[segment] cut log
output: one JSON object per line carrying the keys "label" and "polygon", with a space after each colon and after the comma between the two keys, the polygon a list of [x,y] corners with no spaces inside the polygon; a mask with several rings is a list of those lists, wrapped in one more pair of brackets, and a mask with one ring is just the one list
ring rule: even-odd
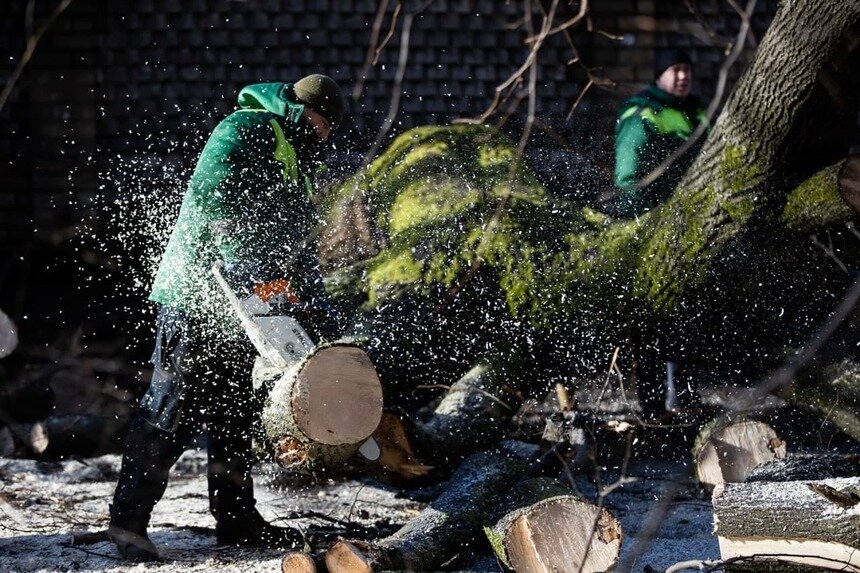
{"label": "cut log", "polygon": [[486,449],[497,443],[502,436],[506,421],[514,413],[501,399],[503,386],[508,379],[500,362],[484,358],[476,361],[470,370],[451,386],[429,420],[421,425],[421,454],[436,464],[450,466],[457,463],[470,453]]}
{"label": "cut log", "polygon": [[313,470],[338,464],[355,454],[361,445],[373,432],[379,424],[382,412],[382,392],[380,382],[372,363],[364,351],[352,345],[335,344],[317,347],[306,358],[278,376],[258,362],[255,368],[255,387],[264,400],[262,418],[265,447],[283,468]]}
{"label": "cut log", "polygon": [[509,496],[517,508],[509,512],[492,527],[485,530],[496,554],[501,560],[518,573],[538,573],[571,572],[595,573],[611,569],[617,562],[620,552],[622,536],[620,523],[605,509],[600,508],[576,495],[555,480],[538,478],[519,484]]}
{"label": "cut log", "polygon": [[845,201],[855,212],[860,213],[860,155],[854,155],[846,159],[840,169],[838,177],[838,186],[841,196]]}
{"label": "cut log", "polygon": [[331,573],[356,573],[387,569],[421,571],[435,570],[459,552],[467,550],[479,534],[486,513],[498,494],[515,483],[526,466],[522,461],[495,454],[479,453],[467,457],[453,475],[447,489],[415,518],[389,537],[369,543],[339,539],[326,554],[326,565]]}
{"label": "cut log", "polygon": [[715,527],[723,559],[756,556],[756,561],[765,560],[860,573],[860,477],[813,481],[757,482],[738,484],[727,483],[716,486],[713,496]]}
{"label": "cut log", "polygon": [[287,553],[282,560],[281,568],[283,573],[317,573],[318,569],[316,561],[313,556],[309,555],[308,553],[295,551]]}
{"label": "cut log", "polygon": [[18,345],[18,339],[17,328],[13,321],[0,309],[0,358],[4,358],[12,353]]}
{"label": "cut log", "polygon": [[711,488],[718,484],[729,482],[743,482],[753,469],[761,464],[786,457],[786,445],[770,426],[762,422],[746,418],[735,419],[719,418],[704,426],[695,441],[693,449],[697,479],[705,486]]}

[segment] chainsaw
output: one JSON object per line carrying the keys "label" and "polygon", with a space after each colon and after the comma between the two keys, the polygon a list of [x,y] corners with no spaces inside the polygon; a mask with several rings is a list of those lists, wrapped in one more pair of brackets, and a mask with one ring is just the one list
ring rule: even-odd
{"label": "chainsaw", "polygon": [[315,345],[310,336],[294,317],[282,312],[299,301],[289,288],[289,283],[284,282],[284,289],[278,293],[256,289],[251,292],[250,296],[240,299],[233,290],[223,274],[223,263],[217,261],[213,266],[212,271],[217,283],[223,291],[233,310],[253,345],[261,356],[280,369],[285,370],[304,359],[313,349]]}

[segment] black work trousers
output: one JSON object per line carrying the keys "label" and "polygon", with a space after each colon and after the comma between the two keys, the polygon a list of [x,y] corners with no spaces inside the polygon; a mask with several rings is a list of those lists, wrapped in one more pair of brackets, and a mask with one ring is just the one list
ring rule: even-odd
{"label": "black work trousers", "polygon": [[154,506],[165,492],[169,470],[188,446],[192,437],[205,428],[207,439],[210,510],[218,522],[232,517],[241,518],[254,510],[255,503],[251,475],[251,427],[256,412],[251,381],[254,353],[250,344],[207,331],[203,326],[176,309],[161,306],[158,313],[156,341],[152,359],[154,370],[150,385],[131,424],[124,452],[121,471],[111,510],[112,521],[130,520],[147,523]]}

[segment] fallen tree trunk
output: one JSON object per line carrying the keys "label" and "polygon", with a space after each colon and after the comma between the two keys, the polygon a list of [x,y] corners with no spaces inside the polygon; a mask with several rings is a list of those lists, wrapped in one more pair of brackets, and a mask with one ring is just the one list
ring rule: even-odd
{"label": "fallen tree trunk", "polygon": [[446,490],[416,517],[390,536],[372,543],[342,540],[337,541],[326,554],[326,563],[330,573],[361,573],[386,569],[420,571],[433,571],[456,554],[469,548],[479,534],[486,513],[498,494],[516,482],[526,466],[521,461],[497,454],[479,453],[467,457],[453,475]]}
{"label": "fallen tree trunk", "polygon": [[[839,163],[847,154],[856,117],[860,60],[856,41],[860,6],[832,0],[804,0],[781,5],[752,62],[715,122],[699,156],[666,203],[637,220],[617,220],[593,210],[573,208],[550,197],[526,167],[519,168],[516,146],[492,129],[471,125],[420,127],[401,135],[364,171],[333,192],[324,209],[331,235],[322,237],[323,256],[351,267],[342,267],[344,299],[361,302],[368,312],[403,299],[416,299],[447,311],[437,322],[447,320],[455,306],[476,325],[489,316],[499,324],[506,318],[534,329],[518,333],[514,345],[539,340],[531,354],[536,372],[567,368],[583,373],[604,366],[607,341],[622,339],[625,326],[635,323],[659,334],[662,346],[683,348],[685,356],[719,371],[737,371],[747,380],[759,379],[775,366],[780,350],[810,336],[845,290],[845,272],[810,239],[810,234],[831,231],[835,242],[855,241],[846,224],[857,220],[837,186]],[[421,339],[425,323],[404,315],[401,320],[403,339]],[[844,248],[839,254],[846,269],[860,268],[858,249]],[[461,337],[436,352],[446,357],[472,344]],[[522,392],[543,392],[545,380],[537,378]],[[485,336],[506,341],[511,331],[501,327]],[[424,364],[430,372],[438,360]],[[416,376],[395,378],[408,383]]]}
{"label": "fallen tree trunk", "polygon": [[520,484],[511,492],[507,506],[516,506],[485,531],[497,556],[508,566],[519,573],[596,573],[609,570],[617,563],[622,539],[621,525],[608,511],[572,494],[569,488],[564,487],[555,480],[537,478]]}
{"label": "fallen tree trunk", "polygon": [[[756,563],[760,560],[820,567],[845,571],[860,572],[860,490],[860,477],[814,481],[758,482],[739,484],[726,483],[716,487],[713,496],[715,530],[723,559],[756,556]],[[735,568],[745,567],[739,563]]]}
{"label": "fallen tree trunk", "polygon": [[264,404],[261,415],[264,447],[278,464],[287,469],[314,470],[339,464],[356,453],[363,442],[369,438],[379,423],[382,412],[382,395],[381,386],[372,363],[362,350],[352,345],[333,344],[316,348],[303,360],[284,373],[259,360],[254,371],[255,391],[263,398]]}
{"label": "fallen tree trunk", "polygon": [[785,458],[787,451],[785,443],[768,424],[748,418],[740,418],[719,418],[705,425],[701,430],[694,443],[693,452],[697,478],[701,484],[710,488],[726,482],[740,483],[758,466],[776,459]]}

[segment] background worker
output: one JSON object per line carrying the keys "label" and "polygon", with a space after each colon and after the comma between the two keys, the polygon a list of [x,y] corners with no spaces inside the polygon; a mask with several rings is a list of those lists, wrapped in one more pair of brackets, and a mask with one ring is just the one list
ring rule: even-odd
{"label": "background worker", "polygon": [[151,512],[165,491],[169,470],[204,423],[207,433],[209,499],[219,544],[288,547],[302,539],[296,530],[268,525],[256,509],[251,476],[251,426],[255,419],[251,375],[255,354],[213,278],[211,268],[216,261],[223,261],[230,281],[246,294],[267,284],[283,286],[288,280],[291,298],[297,296],[304,308],[317,309],[296,318],[313,334],[333,328],[333,317],[327,314],[315,250],[306,240],[317,222],[313,203],[314,173],[331,130],[342,120],[344,105],[340,87],[328,76],[310,75],[293,84],[277,83],[250,85],[238,95],[239,110],[224,118],[212,132],[199,158],[154,281],[150,299],[159,306],[152,381],[131,424],[110,515],[109,534],[123,557],[140,560],[158,557],[158,551],[146,534]]}
{"label": "background worker", "polygon": [[636,217],[664,202],[672,192],[700,150],[703,139],[684,153],[651,184],[639,189],[634,186],[650,173],[686,141],[705,117],[699,98],[690,94],[693,78],[691,59],[685,50],[666,48],[658,50],[655,60],[655,82],[646,89],[622,103],[616,124],[615,159],[615,185],[621,190],[616,201],[617,212],[625,217]]}

